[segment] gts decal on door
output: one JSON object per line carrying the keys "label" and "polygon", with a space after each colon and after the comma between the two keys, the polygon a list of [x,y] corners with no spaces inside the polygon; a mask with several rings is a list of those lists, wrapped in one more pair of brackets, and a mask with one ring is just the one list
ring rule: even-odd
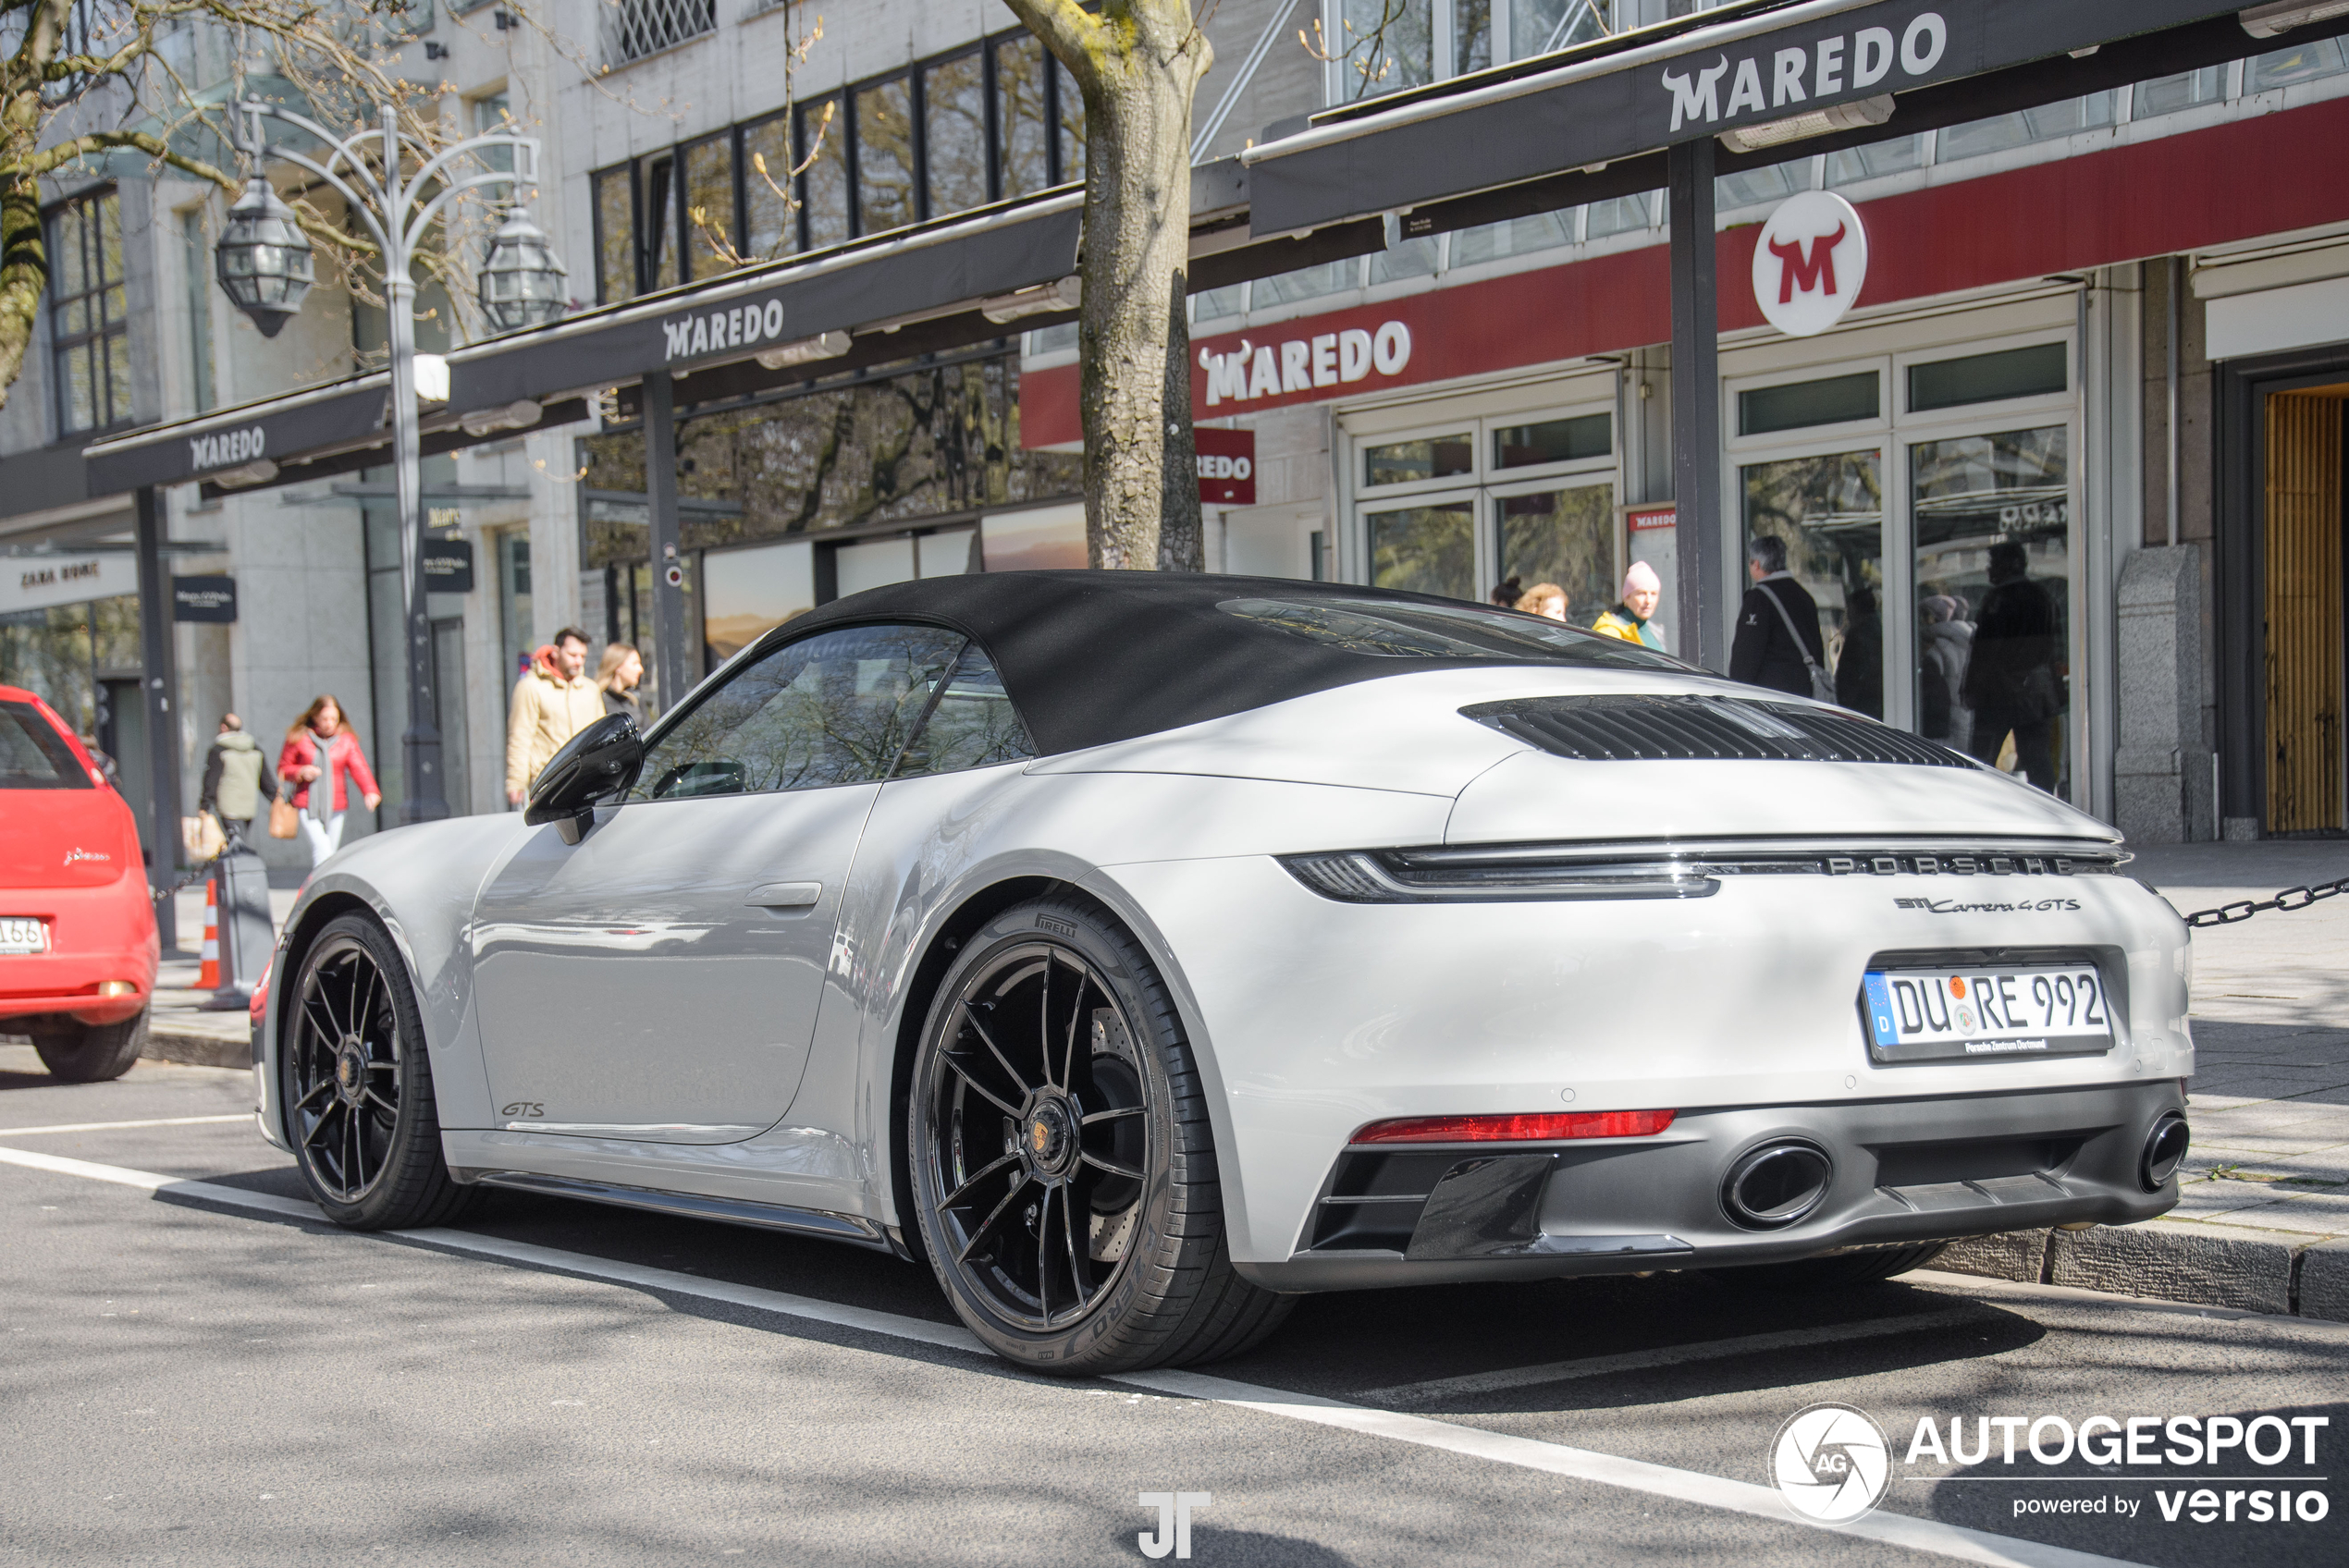
{"label": "gts decal on door", "polygon": [[501,1108],[500,1115],[510,1118],[539,1118],[545,1115],[543,1102],[515,1101]]}

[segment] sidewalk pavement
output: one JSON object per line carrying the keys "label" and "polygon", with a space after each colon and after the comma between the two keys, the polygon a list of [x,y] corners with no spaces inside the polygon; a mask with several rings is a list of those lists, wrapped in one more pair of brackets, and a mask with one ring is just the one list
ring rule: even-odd
{"label": "sidewalk pavement", "polygon": [[[1934,1268],[2229,1307],[2349,1321],[2349,895],[2299,911],[2265,913],[2243,923],[2196,931],[2192,1019],[2198,1071],[2190,1086],[2191,1152],[2182,1170],[2182,1201],[2168,1218],[2140,1225],[2007,1233],[1954,1243]],[[2271,840],[2145,848],[2129,869],[2185,913],[2349,876],[2349,840]],[[166,957],[155,993],[148,1054],[161,1060],[240,1069],[252,1062],[246,1014],[198,1011],[209,994],[194,988],[203,921],[202,886],[178,894],[183,950]],[[282,925],[295,892],[272,889],[273,917]]]}
{"label": "sidewalk pavement", "polygon": [[[2141,1225],[1990,1236],[1953,1245],[1934,1268],[2243,1309],[2349,1321],[2349,894],[2303,910],[2266,912],[2242,923],[2195,931],[2191,1022],[2198,1069],[2189,1086],[2190,1154],[2181,1172],[2181,1202],[2169,1217]],[[2129,869],[2185,913],[2349,876],[2349,840],[2270,840],[2145,848]]]}

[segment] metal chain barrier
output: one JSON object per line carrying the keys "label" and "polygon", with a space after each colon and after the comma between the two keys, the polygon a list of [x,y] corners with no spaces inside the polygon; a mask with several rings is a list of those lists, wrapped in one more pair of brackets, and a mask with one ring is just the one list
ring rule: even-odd
{"label": "metal chain barrier", "polygon": [[2331,883],[2288,888],[2265,900],[2243,900],[2224,906],[2197,912],[2183,917],[2189,927],[2213,926],[2242,922],[2258,913],[2275,910],[2289,911],[2304,909],[2349,890],[2349,876]]}

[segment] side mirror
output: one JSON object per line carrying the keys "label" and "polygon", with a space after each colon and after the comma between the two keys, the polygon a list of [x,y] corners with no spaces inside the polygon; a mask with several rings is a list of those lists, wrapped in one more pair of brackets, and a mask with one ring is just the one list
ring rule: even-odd
{"label": "side mirror", "polygon": [[527,825],[557,824],[566,843],[577,843],[591,822],[595,802],[628,790],[635,782],[644,761],[645,746],[635,717],[620,713],[603,717],[578,733],[550,758],[533,787],[523,816]]}

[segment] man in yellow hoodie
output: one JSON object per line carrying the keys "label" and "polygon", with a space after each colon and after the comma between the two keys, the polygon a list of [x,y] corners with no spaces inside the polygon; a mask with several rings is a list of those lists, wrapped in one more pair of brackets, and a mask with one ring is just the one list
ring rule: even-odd
{"label": "man in yellow hoodie", "polygon": [[519,680],[510,707],[505,789],[510,804],[521,805],[540,770],[566,741],[602,716],[604,707],[600,692],[584,673],[588,653],[587,639],[579,630],[567,627],[557,632],[551,645],[538,649],[529,671]]}

